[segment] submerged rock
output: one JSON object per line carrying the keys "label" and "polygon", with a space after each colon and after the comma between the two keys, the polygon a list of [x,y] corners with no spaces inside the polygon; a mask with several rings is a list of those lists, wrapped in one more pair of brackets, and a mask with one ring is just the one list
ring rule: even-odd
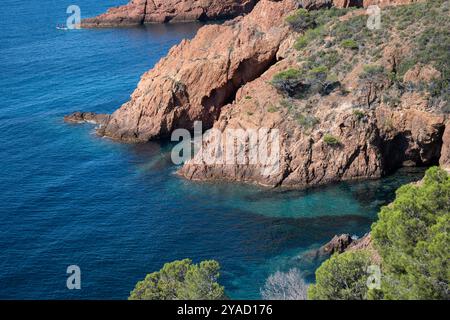
{"label": "submerged rock", "polygon": [[64,121],[68,123],[90,123],[97,124],[101,125],[106,123],[109,118],[109,115],[105,114],[98,114],[91,112],[80,112],[78,111],[64,117]]}

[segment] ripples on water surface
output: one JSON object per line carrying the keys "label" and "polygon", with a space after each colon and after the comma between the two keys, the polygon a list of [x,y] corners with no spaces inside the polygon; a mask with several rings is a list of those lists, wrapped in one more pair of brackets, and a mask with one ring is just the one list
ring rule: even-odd
{"label": "ripples on water surface", "polygon": [[[124,299],[137,281],[152,271],[159,270],[165,262],[189,257],[197,261],[204,259],[217,259],[222,265],[223,284],[232,298],[259,298],[259,289],[272,272],[296,266],[301,268],[310,281],[316,264],[300,260],[302,253],[327,241],[335,234],[346,232],[361,235],[368,231],[379,207],[392,199],[395,189],[402,184],[420,177],[422,172],[403,172],[379,181],[337,185],[305,191],[270,190],[247,186],[215,183],[194,183],[179,179],[172,173],[177,169],[168,161],[170,147],[154,143],[143,145],[120,144],[96,137],[91,126],[73,126],[62,123],[62,115],[75,110],[111,112],[127,100],[143,72],[149,69],[175,44],[194,35],[200,24],[156,25],[144,28],[62,31],[55,30],[55,25],[65,21],[65,10],[73,1],[32,1],[4,0],[0,21],[0,94],[0,158],[2,162],[0,182],[0,298],[46,299],[51,298],[93,298]],[[126,1],[99,1],[77,0],[84,15],[93,15]],[[82,290],[75,292],[66,290],[66,267],[73,264],[80,265],[82,272]]]}

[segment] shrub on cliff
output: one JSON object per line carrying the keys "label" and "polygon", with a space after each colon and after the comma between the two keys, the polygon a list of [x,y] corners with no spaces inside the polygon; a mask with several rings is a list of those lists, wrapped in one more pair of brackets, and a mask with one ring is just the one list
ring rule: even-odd
{"label": "shrub on cliff", "polygon": [[341,45],[343,48],[355,50],[359,48],[359,47],[358,43],[355,40],[351,39],[345,39],[341,41]]}
{"label": "shrub on cliff", "polygon": [[398,190],[396,200],[389,206],[383,208],[379,215],[379,221],[372,226],[372,233],[374,244],[383,260],[382,294],[385,299],[449,299],[450,261],[450,177],[444,170],[437,168],[428,169],[424,181],[417,185],[412,184],[404,186]]}
{"label": "shrub on cliff", "polygon": [[204,261],[199,264],[193,264],[191,260],[186,259],[181,261],[176,261],[165,264],[161,270],[148,275],[143,281],[138,282],[135,288],[131,293],[129,299],[133,300],[216,300],[225,298],[224,288],[217,283],[220,267],[217,261]]}
{"label": "shrub on cliff", "polygon": [[313,94],[327,95],[331,93],[335,89],[340,86],[340,83],[334,75],[329,73],[329,69],[324,65],[320,65],[310,68],[312,69],[307,70],[305,78],[304,83],[307,89],[305,93],[315,95]]}
{"label": "shrub on cliff", "polygon": [[271,83],[277,90],[291,97],[298,98],[304,98],[308,96],[317,94],[324,95],[330,94],[335,89],[340,86],[340,83],[333,74],[330,74],[326,65],[319,65],[316,60],[314,63],[307,63],[300,69],[289,69],[279,73],[274,76]]}
{"label": "shrub on cliff", "polygon": [[297,50],[300,50],[306,47],[313,41],[316,39],[320,38],[324,33],[324,29],[322,27],[318,27],[313,29],[308,29],[305,33],[298,38],[294,44],[294,48]]}
{"label": "shrub on cliff", "polygon": [[271,83],[279,92],[285,93],[289,95],[293,95],[296,91],[302,84],[302,74],[300,70],[296,69],[289,69],[279,73],[274,76]]}
{"label": "shrub on cliff", "polygon": [[306,129],[310,129],[320,123],[320,120],[317,118],[311,115],[303,113],[297,115],[296,119],[298,124],[303,128]]}
{"label": "shrub on cliff", "polygon": [[295,13],[291,15],[286,18],[286,22],[290,25],[291,28],[298,32],[306,30],[311,28],[315,26],[316,23],[314,18],[313,15],[311,15],[309,11],[304,9],[300,9],[295,12]]}
{"label": "shrub on cliff", "polygon": [[287,18],[287,21],[294,30],[304,32],[304,34],[299,37],[294,45],[294,49],[300,50],[306,47],[313,41],[321,37],[325,34],[325,30],[324,26],[328,23],[345,14],[349,11],[346,9],[340,9],[332,8],[322,10],[308,11],[301,9],[294,14]]}
{"label": "shrub on cliff", "polygon": [[367,282],[369,275],[367,271],[369,266],[371,265],[370,256],[366,251],[353,251],[340,254],[336,254],[322,264],[316,271],[316,284],[311,285],[308,290],[308,299],[313,300],[362,300],[367,298],[368,289]]}
{"label": "shrub on cliff", "polygon": [[366,80],[374,80],[386,76],[386,72],[384,67],[379,65],[366,65],[363,67],[363,71],[360,75],[360,79]]}
{"label": "shrub on cliff", "polygon": [[332,146],[337,146],[341,144],[340,140],[336,137],[329,134],[326,134],[324,137],[324,141],[327,145]]}

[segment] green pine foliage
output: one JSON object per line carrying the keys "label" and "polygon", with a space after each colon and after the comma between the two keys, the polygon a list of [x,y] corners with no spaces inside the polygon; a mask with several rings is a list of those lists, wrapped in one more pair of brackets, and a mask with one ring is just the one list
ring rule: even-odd
{"label": "green pine foliage", "polygon": [[450,269],[449,265],[450,257],[450,177],[443,169],[433,168],[427,172],[423,182],[418,185],[406,185],[398,190],[396,200],[389,206],[383,208],[379,216],[379,221],[373,225],[372,232],[374,243],[383,261],[382,267],[383,271],[382,293],[386,299],[450,299],[449,293]]}
{"label": "green pine foliage", "polygon": [[450,175],[441,168],[435,167],[428,170],[422,182],[401,187],[397,192],[396,201],[382,209],[379,215],[379,221],[372,226],[372,237],[374,245],[381,259],[381,288],[369,290],[366,284],[368,278],[367,267],[372,264],[370,256],[366,251],[349,252],[339,255],[335,255],[323,263],[316,272],[316,284],[311,286],[308,292],[308,299],[390,299],[413,300],[450,299],[450,269],[449,265],[450,253]]}
{"label": "green pine foliage", "polygon": [[220,275],[219,273],[220,267],[219,263],[215,261],[204,261],[198,264],[193,264],[189,258],[184,260],[176,261],[165,264],[161,270],[150,274],[142,281],[138,282],[135,288],[131,293],[129,299],[132,300],[217,300],[225,298],[224,289],[217,281]]}
{"label": "green pine foliage", "polygon": [[368,268],[371,264],[370,257],[368,253],[364,251],[353,251],[340,254],[336,254],[322,264],[316,271],[316,284],[310,286],[308,290],[308,299],[313,300],[362,300],[367,298],[368,289],[367,284],[367,280],[369,276],[367,272]]}

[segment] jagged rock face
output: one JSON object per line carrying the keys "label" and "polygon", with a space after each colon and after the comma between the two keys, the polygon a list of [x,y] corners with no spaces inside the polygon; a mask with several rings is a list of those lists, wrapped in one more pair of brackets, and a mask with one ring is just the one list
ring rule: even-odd
{"label": "jagged rock face", "polygon": [[289,32],[284,23],[284,16],[297,6],[294,0],[279,2],[264,0],[259,2],[251,14],[220,25],[211,25],[201,28],[193,40],[185,41],[170,50],[168,56],[160,61],[155,68],[144,74],[130,101],[125,104],[111,116],[110,120],[98,133],[112,138],[132,142],[143,142],[153,139],[167,137],[176,128],[192,129],[194,121],[201,120],[205,129],[211,127],[218,116],[222,106],[232,101],[238,88],[259,76],[274,62],[281,43]]}
{"label": "jagged rock face", "polygon": [[258,0],[158,0],[133,0],[126,5],[111,9],[106,13],[93,18],[84,19],[81,26],[85,28],[123,26],[138,25],[148,23],[159,23],[189,21],[204,20],[211,20],[232,18],[250,12]]}
{"label": "jagged rock face", "polygon": [[[277,101],[283,101],[284,96],[269,82],[281,71],[296,67],[298,59],[295,52],[288,50],[280,54],[285,58],[273,66],[260,77],[242,87],[237,93],[235,101],[223,108],[220,116],[214,127],[221,135],[222,147],[220,154],[234,154],[226,148],[234,148],[236,143],[227,141],[229,129],[256,129],[260,128],[279,129],[280,135],[279,170],[267,172],[264,163],[254,164],[247,159],[244,163],[238,159],[239,155],[236,151],[234,161],[213,163],[208,156],[216,146],[217,138],[206,135],[199,153],[179,170],[179,174],[191,180],[225,180],[259,184],[269,186],[304,187],[348,180],[368,178],[378,178],[402,166],[427,166],[437,164],[440,157],[442,162],[448,161],[448,155],[441,155],[441,152],[448,154],[448,147],[442,148],[443,143],[449,145],[450,137],[449,130],[446,131],[447,142],[443,141],[446,119],[444,115],[431,113],[425,97],[415,92],[402,94],[398,108],[387,105],[380,99],[387,84],[382,82],[379,87],[362,85],[357,79],[362,66],[356,65],[343,81],[346,88],[351,88],[352,92],[346,95],[334,92],[329,95],[318,97],[309,111],[317,122],[310,130],[292,116],[286,108],[273,108]],[[398,44],[394,43],[385,48],[383,59],[387,71],[399,58],[400,50]],[[355,113],[354,106],[366,105],[366,114],[362,116]],[[411,70],[428,70],[422,74],[427,77],[437,73],[428,68],[415,67]],[[249,154],[249,139],[244,144],[244,153]],[[289,36],[280,47],[290,47],[285,43],[293,43]],[[331,136],[335,141],[328,141]]]}
{"label": "jagged rock face", "polygon": [[[250,12],[259,0],[132,0],[126,5],[109,9],[106,13],[96,17],[83,19],[81,25],[84,28],[112,27],[123,26],[130,26],[151,23],[160,23],[204,20],[213,20],[233,18]],[[387,6],[405,4],[421,1],[422,0],[295,0],[303,7],[309,9],[317,9],[334,6],[339,8],[356,7],[367,7],[371,5]]]}
{"label": "jagged rock face", "polygon": [[441,151],[441,155],[440,164],[443,167],[448,170],[450,170],[450,121],[446,123],[445,131],[443,137],[443,146]]}
{"label": "jagged rock face", "polygon": [[[430,110],[426,97],[416,92],[403,92],[396,107],[384,102],[382,97],[390,83],[387,78],[380,82],[363,83],[358,79],[367,61],[356,62],[340,81],[348,93],[338,90],[306,101],[307,116],[315,122],[311,125],[292,114],[287,107],[274,107],[287,97],[271,84],[272,79],[282,71],[299,67],[299,52],[293,49],[293,44],[299,35],[288,28],[284,18],[300,4],[296,0],[275,1],[261,0],[250,14],[220,25],[209,25],[200,29],[196,37],[175,47],[151,70],[144,74],[130,101],[101,123],[98,134],[128,142],[145,142],[152,139],[167,138],[177,128],[192,130],[196,120],[203,121],[203,129],[214,128],[225,141],[228,129],[275,129],[279,131],[279,159],[276,170],[267,170],[267,165],[250,163],[249,159],[233,159],[232,164],[206,161],[204,155],[209,152],[216,142],[213,136],[205,135],[200,152],[180,169],[179,174],[191,180],[225,180],[252,183],[269,186],[305,187],[352,179],[377,178],[401,166],[417,166],[441,163],[450,165],[450,131],[445,117]],[[411,50],[407,43],[391,40],[384,48],[380,62],[388,72],[395,72],[402,57]],[[428,81],[441,75],[431,66],[417,65],[405,74],[404,82]],[[70,118],[77,122],[85,121],[83,115],[75,115]],[[356,108],[364,108],[364,115],[356,113]],[[244,143],[244,151],[249,151],[249,143]],[[276,150],[278,146],[271,144],[268,149]],[[360,14],[364,14],[364,10],[357,10]],[[322,50],[314,46],[313,51]]]}
{"label": "jagged rock face", "polygon": [[[441,115],[434,115],[422,110],[415,109],[411,101],[405,96],[404,103],[409,105],[402,110],[392,110],[388,108],[379,108],[375,111],[380,130],[380,136],[383,141],[381,151],[384,157],[384,165],[387,171],[389,171],[404,166],[430,166],[438,163],[440,158],[443,141],[442,139],[445,128],[445,117]],[[421,98],[416,96],[414,98],[408,97],[414,100]]]}
{"label": "jagged rock face", "polygon": [[[206,164],[202,158],[204,154],[203,150],[208,150],[215,141],[204,140],[203,149],[195,158],[185,164],[179,173],[189,179],[196,180],[215,179],[255,183],[268,186],[294,186],[298,187],[321,184],[341,180],[346,180],[362,177],[379,177],[383,174],[382,158],[380,154],[380,142],[377,127],[374,119],[365,123],[361,123],[353,117],[349,108],[345,103],[337,108],[331,107],[336,97],[321,102],[317,116],[323,119],[319,127],[312,132],[308,132],[302,129],[295,120],[291,118],[285,109],[274,112],[270,112],[273,102],[284,99],[270,83],[273,76],[281,70],[285,70],[293,61],[284,60],[271,68],[259,78],[243,87],[238,93],[235,102],[225,107],[219,119],[213,127],[222,131],[225,139],[227,129],[236,129],[241,128],[250,129],[267,128],[280,130],[280,154],[279,171],[267,173],[258,165],[251,165],[247,164],[239,165]],[[341,140],[341,145],[331,146],[324,141],[325,134],[330,131]]]}
{"label": "jagged rock face", "polygon": [[335,253],[342,253],[352,244],[354,240],[352,238],[349,234],[344,234],[342,235],[333,237],[333,239],[328,243],[319,249],[320,255],[332,255]]}

